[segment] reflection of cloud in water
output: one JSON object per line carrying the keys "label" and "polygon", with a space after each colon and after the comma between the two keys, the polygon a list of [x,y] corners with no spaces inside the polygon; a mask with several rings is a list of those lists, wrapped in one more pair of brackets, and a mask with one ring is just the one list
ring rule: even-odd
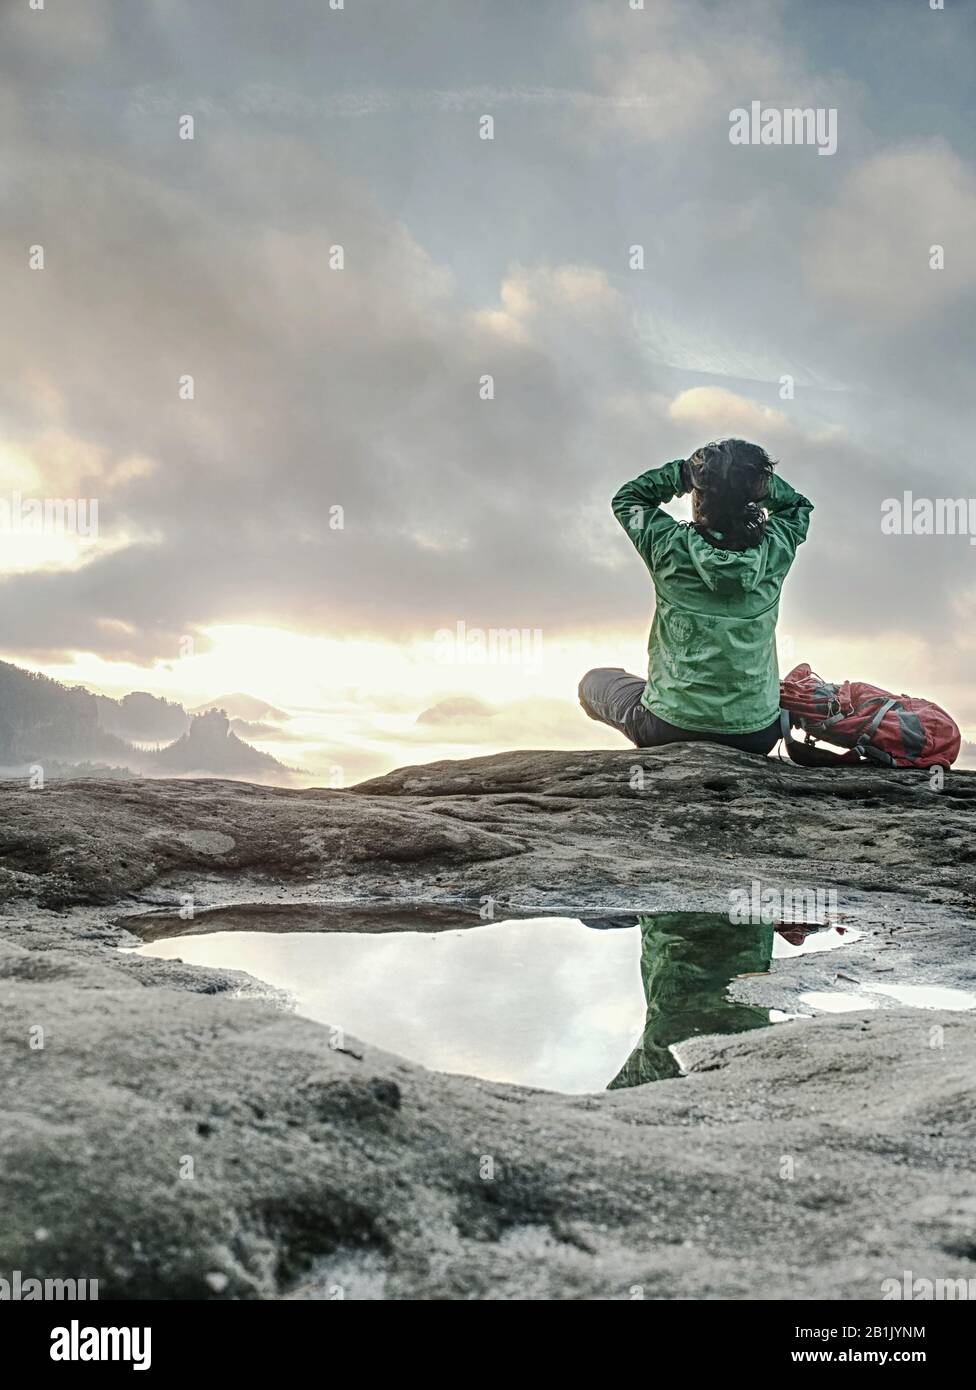
{"label": "reflection of cloud in water", "polygon": [[917,1008],[928,1009],[943,1009],[951,1011],[964,1011],[976,1008],[976,995],[970,992],[953,988],[929,985],[894,984],[887,982],[883,984],[870,983],[863,988],[872,994],[879,994],[893,999],[902,1004]]}
{"label": "reflection of cloud in water", "polygon": [[350,1034],[432,1068],[572,1092],[602,1090],[624,1060],[644,1026],[645,1006],[640,977],[640,932],[635,929],[594,930],[567,918],[537,918],[438,933],[401,932],[377,934],[224,932],[154,942],[139,953],[244,970],[296,996],[300,1015],[340,1026]]}
{"label": "reflection of cloud in water", "polygon": [[968,1011],[976,1008],[976,994],[963,990],[941,986],[870,982],[862,985],[860,992],[825,991],[800,994],[800,1001],[816,1009],[831,1012],[853,1012],[859,1010],[905,1006],[919,1009],[957,1011]]}

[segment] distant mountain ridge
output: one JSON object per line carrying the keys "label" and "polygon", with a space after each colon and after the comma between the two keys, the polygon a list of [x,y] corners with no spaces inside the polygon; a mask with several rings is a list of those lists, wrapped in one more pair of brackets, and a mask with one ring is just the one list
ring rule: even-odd
{"label": "distant mountain ridge", "polygon": [[104,696],[95,696],[99,725],[109,732],[127,740],[139,742],[156,742],[178,738],[189,730],[190,716],[182,705],[141,691],[127,694],[119,700]]}
{"label": "distant mountain ridge", "polygon": [[[293,771],[272,756],[251,746],[234,733],[226,711],[207,705],[199,715],[188,711],[180,704],[143,692],[133,692],[119,699],[96,695],[81,687],[69,687],[49,677],[0,660],[0,766],[9,771],[49,763],[52,775],[71,775],[75,767],[89,774],[93,764],[150,776],[199,774],[289,784]],[[287,715],[252,697],[238,696],[239,701],[252,701],[251,707],[287,719]]]}
{"label": "distant mountain ridge", "polygon": [[275,722],[288,720],[289,716],[287,712],[279,709],[260,699],[242,692],[223,695],[195,707],[188,712],[192,715],[204,714],[215,708],[224,710],[230,718],[246,721],[261,722],[268,721]]}

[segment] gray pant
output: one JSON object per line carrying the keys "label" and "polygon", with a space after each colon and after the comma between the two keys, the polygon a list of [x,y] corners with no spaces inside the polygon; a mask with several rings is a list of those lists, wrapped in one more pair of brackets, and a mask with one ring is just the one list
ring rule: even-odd
{"label": "gray pant", "polygon": [[581,706],[590,717],[620,731],[637,747],[650,747],[681,741],[701,741],[734,747],[747,752],[768,754],[781,736],[779,717],[765,729],[745,734],[732,734],[686,730],[671,724],[649,711],[640,703],[646,681],[619,668],[596,668],[585,675],[579,685],[579,698]]}

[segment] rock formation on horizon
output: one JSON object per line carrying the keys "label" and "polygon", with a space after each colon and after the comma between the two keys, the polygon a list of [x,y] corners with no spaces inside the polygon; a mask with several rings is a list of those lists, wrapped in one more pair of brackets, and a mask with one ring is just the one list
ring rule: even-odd
{"label": "rock formation on horizon", "polygon": [[151,764],[163,774],[203,772],[209,774],[234,778],[261,777],[287,772],[283,765],[270,755],[252,747],[231,731],[229,718],[223,709],[211,709],[205,713],[191,717],[189,730],[173,743],[151,755]]}
{"label": "rock formation on horizon", "polygon": [[[141,775],[192,774],[247,777],[289,784],[292,772],[270,754],[259,751],[229,731],[226,713],[212,709],[205,715],[193,717],[181,705],[143,692],[133,692],[118,700],[90,693],[82,687],[69,687],[46,676],[0,660],[0,766],[10,775],[38,764],[51,776],[91,775],[93,766],[103,763],[107,777],[127,771]],[[258,700],[255,708],[272,709]]]}

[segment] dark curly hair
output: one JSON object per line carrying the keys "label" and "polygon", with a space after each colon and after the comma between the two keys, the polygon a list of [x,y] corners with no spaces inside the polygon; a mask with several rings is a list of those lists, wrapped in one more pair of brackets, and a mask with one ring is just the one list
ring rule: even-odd
{"label": "dark curly hair", "polygon": [[686,490],[694,493],[694,529],[709,543],[721,549],[742,550],[758,545],[765,535],[766,515],[760,504],[766,495],[775,462],[759,445],[733,438],[707,444],[682,463],[682,478]]}

